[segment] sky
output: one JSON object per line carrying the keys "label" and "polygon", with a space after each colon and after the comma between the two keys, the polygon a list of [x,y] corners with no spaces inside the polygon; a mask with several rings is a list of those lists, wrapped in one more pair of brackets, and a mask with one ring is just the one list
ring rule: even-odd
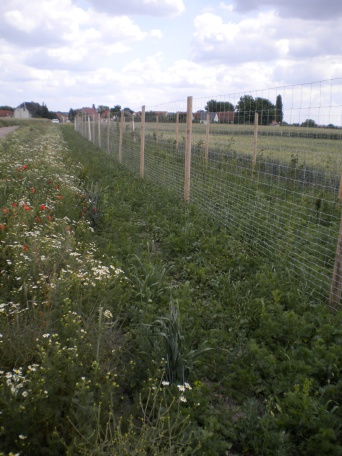
{"label": "sky", "polygon": [[92,105],[100,105],[128,107],[138,112],[144,104],[146,109],[163,106],[168,111],[172,111],[174,101],[194,97],[196,110],[203,109],[208,100],[213,99],[235,102],[245,93],[270,99],[274,104],[277,92],[285,95],[288,109],[313,109],[314,105],[334,106],[334,115],[338,116],[336,107],[342,105],[342,22],[342,0],[336,0],[196,0],[0,0],[0,104],[15,107],[24,101],[33,101],[46,104],[50,111],[66,111]]}

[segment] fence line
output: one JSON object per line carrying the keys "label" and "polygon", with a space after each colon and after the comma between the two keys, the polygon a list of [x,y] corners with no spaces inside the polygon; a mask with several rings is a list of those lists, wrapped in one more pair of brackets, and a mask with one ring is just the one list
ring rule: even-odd
{"label": "fence line", "polygon": [[[249,93],[225,95],[215,99],[187,97],[186,101],[171,102],[146,109],[145,104],[137,114],[122,110],[119,116],[106,116],[102,119],[79,113],[75,125],[76,130],[102,148],[112,157],[140,176],[163,186],[206,211],[236,237],[244,241],[264,255],[282,261],[304,285],[314,299],[324,300],[333,309],[341,308],[342,276],[341,172],[342,168],[342,79],[337,79]],[[140,122],[139,134],[134,125]]]}

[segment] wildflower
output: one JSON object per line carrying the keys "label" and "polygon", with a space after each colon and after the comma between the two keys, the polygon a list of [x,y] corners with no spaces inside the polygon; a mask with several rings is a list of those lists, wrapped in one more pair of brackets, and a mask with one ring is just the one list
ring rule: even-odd
{"label": "wildflower", "polygon": [[63,197],[62,195],[58,195],[57,197],[60,201]]}
{"label": "wildflower", "polygon": [[22,169],[26,170],[27,168],[27,166],[25,165],[21,167],[23,168]]}
{"label": "wildflower", "polygon": [[113,316],[111,312],[112,311],[106,310],[105,310],[103,314],[105,318],[109,319],[112,318],[113,318]]}
{"label": "wildflower", "polygon": [[43,204],[41,204],[40,207],[41,210],[45,210],[48,208]]}
{"label": "wildflower", "polygon": [[37,215],[35,218],[35,221],[38,223],[42,222],[41,221]]}
{"label": "wildflower", "polygon": [[170,383],[167,381],[162,381],[162,385],[165,386],[169,386]]}
{"label": "wildflower", "polygon": [[26,204],[24,204],[23,207],[25,211],[29,211],[32,209]]}
{"label": "wildflower", "polygon": [[36,189],[33,187],[31,187],[30,190],[32,193],[36,193]]}
{"label": "wildflower", "polygon": [[48,214],[46,218],[50,221],[52,220],[52,217],[49,215]]}
{"label": "wildflower", "polygon": [[28,392],[27,391],[23,391],[22,395],[25,399],[28,395]]}
{"label": "wildflower", "polygon": [[192,390],[192,388],[189,383],[184,383],[185,388],[189,390]]}
{"label": "wildflower", "polygon": [[12,207],[17,207],[18,205],[18,203],[17,202],[13,202],[12,205]]}
{"label": "wildflower", "polygon": [[19,439],[24,440],[28,437],[26,436],[25,436],[22,434],[20,434],[19,437]]}
{"label": "wildflower", "polygon": [[0,226],[1,230],[5,230],[6,229],[6,225],[4,224],[0,224]]}
{"label": "wildflower", "polygon": [[24,243],[23,248],[26,252],[28,250],[28,246],[25,244]]}
{"label": "wildflower", "polygon": [[177,385],[178,390],[182,392],[186,391],[185,390],[185,387],[182,385]]}
{"label": "wildflower", "polygon": [[44,333],[42,337],[45,338],[46,338],[50,337],[50,334],[48,333],[45,334]]}
{"label": "wildflower", "polygon": [[9,209],[3,208],[2,207],[2,211],[4,214],[8,214],[10,212]]}
{"label": "wildflower", "polygon": [[187,402],[187,400],[184,396],[180,396],[179,400],[182,402]]}

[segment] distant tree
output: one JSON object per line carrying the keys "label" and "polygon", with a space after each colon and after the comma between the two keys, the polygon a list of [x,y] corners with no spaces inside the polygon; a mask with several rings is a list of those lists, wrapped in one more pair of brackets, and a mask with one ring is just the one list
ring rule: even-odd
{"label": "distant tree", "polygon": [[98,113],[102,113],[102,112],[107,110],[110,108],[107,106],[103,105],[99,105],[97,109]]}
{"label": "distant tree", "polygon": [[50,113],[46,105],[45,106],[44,102],[40,108],[40,117],[49,119],[50,118]]}
{"label": "distant tree", "polygon": [[13,111],[16,109],[9,106],[5,105],[4,106],[0,106],[0,110],[8,110]]}
{"label": "distant tree", "polygon": [[118,113],[121,111],[121,106],[119,105],[115,105],[114,108],[112,108],[110,109],[111,113],[117,114]]}
{"label": "distant tree", "polygon": [[209,101],[208,101],[205,107],[205,111],[210,112],[223,112],[234,111],[234,105],[231,103],[227,101],[218,101],[213,99]]}
{"label": "distant tree", "polygon": [[279,94],[276,99],[275,114],[275,118],[276,122],[281,123],[283,122],[283,107],[282,98],[280,94]]}
{"label": "distant tree", "polygon": [[328,123],[327,128],[332,129],[337,129],[338,127],[333,124],[329,124]]}
{"label": "distant tree", "polygon": [[237,114],[235,118],[235,122],[240,124],[244,124],[245,123],[249,124],[254,122],[255,112],[255,102],[254,98],[250,95],[245,95],[241,97],[236,106],[236,108]]}
{"label": "distant tree", "polygon": [[255,115],[257,111],[259,115],[258,122],[261,125],[266,125],[270,124],[275,117],[275,106],[272,102],[265,98],[260,97],[254,98],[250,95],[246,95],[242,97],[241,96],[239,101],[236,106],[237,113],[235,122],[239,123],[243,123],[250,124],[254,123]]}
{"label": "distant tree", "polygon": [[74,121],[76,114],[76,113],[71,107],[68,114],[68,119],[72,122]]}
{"label": "distant tree", "polygon": [[261,125],[269,125],[275,118],[275,106],[272,102],[265,98],[264,98],[259,97],[255,98],[255,111],[258,112],[259,116],[258,123]]}
{"label": "distant tree", "polygon": [[307,120],[300,125],[303,127],[308,127],[313,128],[311,127],[316,127],[318,126],[316,122],[314,120],[310,119],[305,119]]}

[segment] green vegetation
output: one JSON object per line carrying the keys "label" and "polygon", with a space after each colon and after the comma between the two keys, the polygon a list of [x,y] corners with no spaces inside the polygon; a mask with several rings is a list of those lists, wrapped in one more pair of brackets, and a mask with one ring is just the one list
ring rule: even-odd
{"label": "green vegetation", "polygon": [[[324,455],[342,455],[341,369],[342,349],[341,311],[332,315],[324,305],[313,299],[298,276],[286,268],[282,258],[267,259],[248,247],[193,205],[183,205],[175,194],[158,185],[138,178],[102,151],[73,131],[72,127],[30,122],[0,142],[1,203],[0,238],[2,245],[0,256],[1,303],[0,308],[0,454],[47,455],[235,455]],[[151,139],[147,154],[160,153]]]}

